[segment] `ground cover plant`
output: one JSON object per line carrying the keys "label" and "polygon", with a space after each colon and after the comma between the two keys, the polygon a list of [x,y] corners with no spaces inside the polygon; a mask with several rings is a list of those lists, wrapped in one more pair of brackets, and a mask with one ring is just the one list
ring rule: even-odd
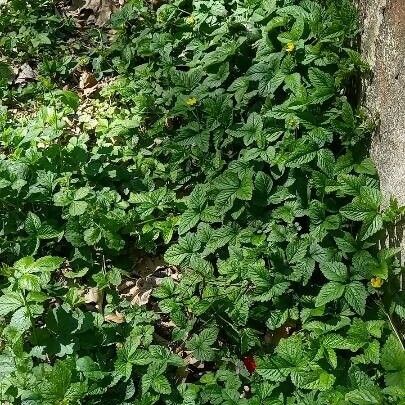
{"label": "ground cover plant", "polygon": [[64,404],[168,404],[175,405],[224,404],[405,404],[404,298],[401,294],[398,250],[379,243],[384,229],[396,223],[403,211],[393,200],[383,206],[374,166],[366,152],[375,121],[356,104],[355,83],[368,70],[357,51],[358,18],[351,0],[172,0],[168,2],[133,0],[118,5],[109,22],[101,27],[78,20],[67,2],[7,0],[0,3],[0,93],[2,97],[0,113],[0,403],[33,405]]}

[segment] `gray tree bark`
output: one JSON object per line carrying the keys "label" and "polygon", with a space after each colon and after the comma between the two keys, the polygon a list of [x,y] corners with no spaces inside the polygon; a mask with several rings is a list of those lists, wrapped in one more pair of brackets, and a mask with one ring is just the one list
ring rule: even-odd
{"label": "gray tree bark", "polygon": [[371,154],[379,172],[383,194],[387,197],[395,196],[401,204],[405,205],[405,0],[360,0],[360,10],[363,24],[362,45],[363,54],[373,70],[373,75],[372,79],[364,83],[363,91],[365,104],[371,111],[379,116],[379,127],[373,138]]}
{"label": "gray tree bark", "polygon": [[[363,103],[378,119],[379,125],[372,139],[371,156],[379,173],[381,189],[386,202],[392,197],[396,198],[400,205],[405,205],[405,0],[358,0],[362,26],[361,50],[363,55],[371,67],[373,73],[371,78],[364,81],[362,91]],[[405,257],[405,238],[403,220],[392,229],[388,231],[385,243],[391,246],[402,246],[402,263]]]}

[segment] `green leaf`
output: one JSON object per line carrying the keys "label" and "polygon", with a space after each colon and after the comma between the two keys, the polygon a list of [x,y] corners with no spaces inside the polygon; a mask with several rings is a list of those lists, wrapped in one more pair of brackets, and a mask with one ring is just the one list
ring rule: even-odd
{"label": "green leaf", "polygon": [[70,190],[66,190],[64,189],[53,195],[53,197],[55,206],[59,206],[63,207],[69,205],[73,200],[73,194]]}
{"label": "green leaf", "polygon": [[254,194],[253,203],[261,207],[266,207],[270,202],[271,192],[273,185],[273,181],[271,177],[267,174],[260,171],[256,173],[254,188]]}
{"label": "green leaf", "polygon": [[8,81],[12,79],[13,75],[13,71],[10,65],[7,63],[3,61],[0,61],[0,85],[5,85]]}
{"label": "green leaf", "polygon": [[319,104],[324,102],[335,95],[335,86],[334,77],[328,73],[323,71],[318,68],[309,68],[309,79],[313,89],[311,92],[311,98],[313,103]]}
{"label": "green leaf", "polygon": [[217,328],[212,327],[203,329],[199,335],[194,335],[186,344],[187,348],[193,351],[194,356],[199,360],[204,361],[208,361],[213,360],[215,351],[211,346],[215,343],[219,332]]}
{"label": "green leaf", "polygon": [[59,237],[60,238],[63,234],[63,232],[58,231],[51,227],[50,225],[42,224],[36,235],[38,239],[43,240],[51,239]]}
{"label": "green leaf", "polygon": [[100,240],[102,235],[101,234],[101,230],[97,227],[90,227],[84,231],[84,236],[83,236],[86,243],[91,246],[92,245],[97,245],[97,244]]}
{"label": "green leaf", "polygon": [[320,265],[320,269],[324,275],[328,280],[343,283],[346,281],[347,277],[347,269],[345,265],[343,263],[339,262],[325,262]]}
{"label": "green leaf", "polygon": [[16,310],[24,305],[24,301],[21,295],[15,292],[9,291],[7,291],[4,295],[0,296],[0,316],[4,317],[5,316],[12,312],[15,312]]}
{"label": "green leaf", "polygon": [[365,240],[367,239],[379,231],[383,228],[383,220],[382,215],[378,214],[371,219],[367,218],[364,222],[361,229],[361,240]]}
{"label": "green leaf", "polygon": [[27,307],[21,307],[14,312],[11,317],[8,325],[12,328],[14,328],[23,333],[28,331],[32,326],[31,316],[33,315],[32,312],[32,307],[29,309],[31,310],[31,314],[28,312]]}
{"label": "green leaf", "polygon": [[297,239],[289,243],[286,249],[286,253],[287,259],[289,263],[297,263],[302,262],[302,261],[306,255],[308,248],[308,241],[304,239]]}
{"label": "green leaf", "polygon": [[75,201],[82,200],[90,193],[91,189],[88,187],[80,187],[74,192],[74,196],[73,197]]}
{"label": "green leaf", "polygon": [[301,388],[313,390],[325,391],[330,389],[334,384],[335,380],[334,376],[319,368],[314,369],[316,370],[297,370],[292,371],[291,375],[291,379],[293,383],[296,387]]}
{"label": "green leaf", "polygon": [[315,304],[318,308],[319,307],[326,304],[327,303],[335,300],[341,297],[343,294],[345,290],[345,286],[343,284],[336,282],[332,281],[322,286],[322,287],[317,297],[316,298]]}
{"label": "green leaf", "polygon": [[382,202],[383,196],[382,198],[382,194],[380,190],[376,188],[367,186],[364,186],[360,188],[360,198],[362,202],[365,206],[369,208],[370,211],[377,211]]}
{"label": "green leaf", "polygon": [[287,321],[288,317],[288,310],[282,311],[284,310],[273,310],[275,311],[271,311],[271,312],[267,321],[266,320],[266,325],[270,330],[274,330],[280,327]]}
{"label": "green leaf", "polygon": [[215,183],[216,188],[219,192],[216,198],[215,202],[217,206],[221,206],[226,205],[234,201],[234,199],[238,198],[242,200],[249,200],[252,198],[253,188],[253,184],[252,177],[250,173],[248,173],[239,177],[238,174],[232,171],[228,171],[228,172],[218,178]]}
{"label": "green leaf", "polygon": [[35,214],[31,212],[29,212],[26,219],[24,223],[25,229],[27,233],[36,235],[39,230],[41,226],[41,221],[39,217]]}
{"label": "green leaf", "polygon": [[363,315],[365,311],[366,300],[367,296],[367,292],[365,286],[361,282],[353,281],[345,287],[344,297],[349,304],[359,315]]}
{"label": "green leaf", "polygon": [[239,129],[231,132],[233,136],[238,137],[242,137],[246,146],[247,146],[260,139],[261,132],[263,128],[263,123],[260,115],[256,113],[249,114],[249,116],[245,124]]}
{"label": "green leaf", "polygon": [[382,400],[380,395],[376,395],[376,393],[372,392],[370,392],[370,388],[359,388],[348,392],[345,396],[345,401],[349,401],[347,402],[358,405],[364,405],[373,404],[377,405],[382,403],[381,402]]}
{"label": "green leaf", "polygon": [[200,250],[201,244],[194,234],[186,234],[183,238],[179,239],[178,244],[171,246],[166,252],[164,256],[166,262],[174,265],[178,265],[183,264],[187,266],[199,250]]}
{"label": "green leaf", "polygon": [[178,233],[181,235],[187,232],[191,229],[196,226],[200,219],[200,213],[196,212],[191,209],[187,209],[189,210],[184,211],[180,218],[180,219],[178,223]]}
{"label": "green leaf", "polygon": [[291,365],[295,367],[303,365],[308,362],[308,358],[304,350],[302,338],[298,335],[295,335],[288,338],[281,339],[276,349],[277,354],[285,360]]}
{"label": "green leaf", "polygon": [[32,291],[41,291],[41,283],[39,277],[33,274],[26,273],[26,274],[21,275],[18,280],[18,284],[20,288],[25,290]]}
{"label": "green leaf", "polygon": [[72,372],[74,368],[74,362],[70,359],[57,361],[53,367],[48,370],[45,380],[38,386],[38,390],[43,399],[48,402],[54,403],[58,403],[63,401],[71,395],[72,397],[71,402],[75,401],[75,396],[77,395],[76,401],[84,394],[78,388],[77,392],[74,388],[70,392],[72,379]]}
{"label": "green leaf", "polygon": [[171,392],[171,387],[169,382],[167,378],[163,375],[159,375],[152,379],[151,385],[153,389],[157,392],[161,394],[170,394]]}
{"label": "green leaf", "polygon": [[74,201],[70,204],[69,209],[69,214],[72,216],[78,216],[84,214],[85,210],[86,211],[88,204],[87,202],[83,201]]}
{"label": "green leaf", "polygon": [[367,219],[369,217],[370,213],[364,206],[362,203],[357,200],[352,201],[354,202],[348,204],[342,208],[340,209],[340,213],[345,217],[351,220],[356,221],[363,221]]}
{"label": "green leaf", "polygon": [[276,382],[280,382],[285,381],[290,373],[294,367],[281,357],[276,355],[268,356],[263,358],[259,358],[257,362],[257,367],[256,372],[266,380]]}
{"label": "green leaf", "polygon": [[385,369],[386,373],[384,377],[385,383],[389,386],[395,386],[404,387],[405,383],[405,351],[398,340],[394,335],[390,335],[384,345],[381,352],[381,366]]}
{"label": "green leaf", "polygon": [[30,267],[34,269],[39,272],[44,271],[50,272],[55,270],[59,268],[62,263],[63,263],[64,259],[60,257],[52,256],[45,256],[36,260]]}

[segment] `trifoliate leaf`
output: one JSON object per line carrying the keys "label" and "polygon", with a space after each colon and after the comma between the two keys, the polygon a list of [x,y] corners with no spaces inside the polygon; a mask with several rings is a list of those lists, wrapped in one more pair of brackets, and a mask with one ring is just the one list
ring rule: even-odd
{"label": "trifoliate leaf", "polygon": [[164,256],[166,262],[174,265],[178,265],[183,264],[187,266],[199,250],[201,246],[201,243],[194,234],[188,234],[180,239],[177,244],[170,247],[166,252]]}
{"label": "trifoliate leaf", "polygon": [[215,352],[211,346],[215,343],[219,332],[217,328],[206,328],[198,335],[194,335],[186,344],[187,348],[193,351],[195,357],[200,360],[205,361],[212,360]]}

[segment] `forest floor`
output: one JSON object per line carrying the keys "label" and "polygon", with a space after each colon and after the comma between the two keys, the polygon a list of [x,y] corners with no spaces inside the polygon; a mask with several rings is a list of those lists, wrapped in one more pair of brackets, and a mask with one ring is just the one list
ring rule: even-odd
{"label": "forest floor", "polygon": [[379,234],[405,212],[393,199],[384,209],[376,171],[365,147],[375,124],[354,99],[351,86],[369,69],[353,46],[358,33],[358,17],[350,0],[240,0],[106,1],[0,0],[0,403],[23,405],[130,405],[198,405],[405,404],[405,365],[404,338],[405,302],[397,281],[401,270],[395,249],[379,249]]}

